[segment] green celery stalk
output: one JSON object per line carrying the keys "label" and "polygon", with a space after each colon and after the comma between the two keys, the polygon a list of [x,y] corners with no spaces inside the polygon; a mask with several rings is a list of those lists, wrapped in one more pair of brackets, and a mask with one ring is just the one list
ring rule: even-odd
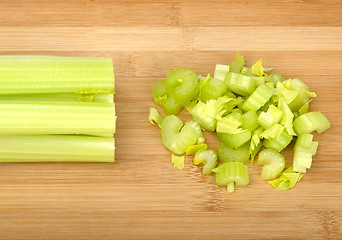
{"label": "green celery stalk", "polygon": [[115,108],[113,103],[98,103],[76,102],[56,102],[26,101],[0,101],[0,135],[25,135],[48,134],[77,134],[86,135],[109,136],[114,136],[116,119],[115,112]]}
{"label": "green celery stalk", "polygon": [[0,56],[0,94],[19,94],[50,93],[72,93],[85,94],[110,93],[114,93],[114,74],[112,60],[108,58],[72,57],[40,56]]}
{"label": "green celery stalk", "polygon": [[0,162],[50,162],[57,161],[80,162],[114,162],[114,153],[115,149],[114,142],[114,138],[86,136],[64,135],[31,135],[25,136],[21,135],[15,136],[6,136],[2,135],[0,138]]}

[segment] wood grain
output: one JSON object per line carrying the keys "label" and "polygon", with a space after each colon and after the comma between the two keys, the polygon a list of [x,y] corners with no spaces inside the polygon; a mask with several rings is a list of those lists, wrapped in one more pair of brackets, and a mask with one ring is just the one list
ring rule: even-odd
{"label": "wood grain", "polygon": [[[15,0],[0,2],[0,54],[44,54],[68,56],[100,56],[113,58],[116,76],[117,130],[116,138],[117,150],[115,164],[73,163],[0,164],[0,239],[221,239],[342,239],[342,233],[342,147],[342,98],[342,1],[301,1],[297,0],[269,1],[260,0],[232,1],[173,1],[151,0],[138,1],[80,0],[72,1]],[[277,192],[260,179],[260,166],[249,166],[251,183],[248,187],[239,189],[233,195],[215,186],[213,176],[206,177],[201,175],[201,168],[193,166],[189,156],[186,160],[186,168],[182,171],[175,170],[170,163],[170,153],[162,147],[158,129],[147,123],[148,108],[152,106],[151,89],[154,83],[164,78],[170,69],[177,67],[190,67],[202,74],[213,72],[215,63],[229,63],[237,51],[245,55],[249,65],[262,56],[266,66],[276,67],[276,71],[288,77],[300,77],[319,95],[312,103],[312,110],[322,110],[332,122],[332,128],[324,134],[316,137],[320,145],[312,167],[297,186],[289,192]],[[214,135],[206,134],[210,147],[217,148],[218,139]],[[289,164],[292,154],[288,149],[284,154]]]}

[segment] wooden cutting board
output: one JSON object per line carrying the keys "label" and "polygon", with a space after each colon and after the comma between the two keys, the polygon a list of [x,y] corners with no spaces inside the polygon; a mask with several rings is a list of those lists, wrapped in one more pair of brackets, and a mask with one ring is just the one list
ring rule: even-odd
{"label": "wooden cutting board", "polygon": [[[0,2],[0,54],[47,54],[67,56],[96,56],[111,57],[114,61],[116,77],[116,100],[118,117],[116,140],[117,145],[116,162],[112,164],[94,163],[54,163],[0,164],[0,239],[274,239],[342,239],[342,128],[342,1],[303,1],[295,0],[273,1],[252,0],[240,1],[164,1],[160,0],[128,1],[83,0],[73,1],[14,0]],[[192,165],[191,158],[187,158],[184,171],[175,170],[170,163],[170,153],[162,147],[158,129],[147,122],[149,106],[153,106],[151,99],[151,87],[158,81],[164,78],[170,69],[177,67],[190,67],[202,74],[213,73],[215,63],[229,63],[237,51],[244,54],[249,65],[262,56],[265,65],[288,77],[297,77],[305,81],[318,96],[312,103],[312,110],[322,110],[332,122],[332,128],[326,133],[315,138],[319,143],[319,148],[312,167],[297,186],[290,191],[280,192],[273,189],[260,178],[260,166],[249,166],[251,183],[248,187],[238,189],[233,195],[215,186],[213,176],[202,176],[200,168]],[[207,135],[209,145],[217,149],[217,138]],[[285,151],[286,160],[291,161],[291,151]]]}

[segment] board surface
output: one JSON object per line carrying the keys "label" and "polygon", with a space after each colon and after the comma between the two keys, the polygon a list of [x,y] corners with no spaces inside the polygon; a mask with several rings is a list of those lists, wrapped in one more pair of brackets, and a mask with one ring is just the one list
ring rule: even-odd
{"label": "board surface", "polygon": [[[342,239],[342,107],[342,1],[305,0],[264,1],[260,0],[232,1],[164,1],[160,0],[124,1],[77,0],[73,1],[14,0],[0,2],[0,54],[42,54],[66,56],[94,56],[109,57],[113,59],[116,77],[116,93],[115,100],[117,108],[116,160],[115,164],[91,163],[44,163],[0,164],[0,239],[275,239]],[[276,191],[260,179],[260,169],[257,165],[249,166],[251,184],[247,187],[238,189],[233,195],[215,186],[213,176],[207,177],[201,175],[201,168],[192,166],[191,158],[186,158],[186,168],[181,171],[175,170],[170,163],[170,153],[162,147],[158,129],[150,125],[147,120],[149,107],[154,105],[151,100],[151,87],[158,81],[164,78],[170,69],[177,67],[189,67],[204,75],[213,71],[216,63],[228,64],[237,52],[244,54],[249,65],[262,57],[265,65],[288,77],[297,77],[305,81],[318,96],[311,105],[311,110],[322,110],[331,121],[332,127],[328,132],[315,138],[319,143],[318,153],[314,158],[313,166],[294,189],[284,192]],[[207,134],[210,147],[217,148],[217,139]],[[284,153],[288,161],[292,158],[289,150]]]}

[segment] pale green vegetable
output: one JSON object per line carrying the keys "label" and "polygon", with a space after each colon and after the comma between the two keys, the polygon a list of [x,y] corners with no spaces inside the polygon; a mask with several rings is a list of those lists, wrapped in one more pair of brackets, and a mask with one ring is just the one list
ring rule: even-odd
{"label": "pale green vegetable", "polygon": [[186,150],[186,154],[188,155],[192,155],[201,150],[204,150],[208,148],[207,144],[203,143],[199,143],[199,144],[192,145],[187,147]]}
{"label": "pale green vegetable", "polygon": [[218,157],[221,163],[230,162],[239,162],[246,163],[248,160],[250,155],[249,152],[249,148],[250,144],[248,143],[245,144],[235,149],[232,148],[222,142],[220,142],[218,150]]}
{"label": "pale green vegetable", "polygon": [[273,94],[273,90],[266,86],[266,85],[263,84],[256,88],[256,89],[247,99],[244,103],[241,108],[246,112],[249,111],[256,111],[260,108],[270,99]]}
{"label": "pale green vegetable", "polygon": [[173,154],[171,156],[171,163],[173,164],[174,168],[175,168],[180,170],[184,168],[185,157],[183,156],[177,156]]}
{"label": "pale green vegetable", "polygon": [[161,128],[161,132],[162,142],[164,146],[172,152],[176,154],[181,154],[185,153],[187,147],[196,144],[199,138],[202,138],[203,136],[200,126],[198,123],[192,120],[188,121],[183,124],[182,120],[177,117],[173,115],[168,115],[170,116],[166,116],[162,122]]}
{"label": "pale green vegetable", "polygon": [[14,135],[10,136],[0,136],[0,162],[52,162],[56,161],[77,162],[114,162],[115,157],[114,156],[115,149],[113,137],[75,136],[77,135]]}
{"label": "pale green vegetable", "polygon": [[257,86],[257,82],[255,78],[237,73],[231,72],[229,72],[226,76],[225,80],[228,86],[228,90],[232,91],[232,92],[243,96],[247,96],[253,93],[253,92]]}
{"label": "pale green vegetable", "polygon": [[329,129],[331,125],[329,121],[325,115],[323,113],[319,112],[309,112],[299,116],[299,117],[294,120],[293,125],[294,129],[297,134],[298,135],[306,133],[312,133],[313,131],[317,131],[318,135],[324,132],[328,129]]}
{"label": "pale green vegetable", "polygon": [[307,168],[310,168],[312,163],[312,156],[316,154],[317,149],[318,145],[318,142],[314,141],[313,140],[313,135],[311,134],[302,134],[298,136],[294,149],[293,164],[293,170],[297,172],[305,173]]}
{"label": "pale green vegetable", "polygon": [[235,73],[240,73],[243,68],[245,65],[244,56],[239,54],[238,52],[235,56],[234,60],[233,61],[229,66],[229,71]]}
{"label": "pale green vegetable", "polygon": [[162,124],[163,119],[162,115],[159,113],[157,109],[150,107],[149,116],[148,121],[149,119],[149,122],[154,126],[156,122],[158,126],[160,129]]}
{"label": "pale green vegetable", "polygon": [[214,75],[214,78],[219,80],[223,82],[225,81],[226,74],[229,72],[229,65],[216,64]]}
{"label": "pale green vegetable", "polygon": [[240,132],[235,134],[223,133],[217,133],[218,136],[222,142],[223,142],[230,147],[235,149],[239,147],[248,142],[251,138],[251,132],[248,130],[241,130]]}
{"label": "pale green vegetable", "polygon": [[240,187],[247,186],[249,183],[249,176],[248,169],[243,163],[237,162],[227,162],[212,170],[216,173],[215,179],[216,177],[216,184],[219,186],[223,187],[227,187],[227,191],[230,193],[234,193],[235,185],[236,187]]}
{"label": "pale green vegetable", "polygon": [[267,112],[261,112],[258,118],[258,123],[265,129],[267,129],[273,126],[274,124],[279,123],[282,118],[283,114],[283,113],[280,109],[273,105],[269,105]]}
{"label": "pale green vegetable", "polygon": [[193,161],[194,165],[197,165],[204,164],[203,169],[203,174],[205,175],[209,175],[211,174],[213,169],[216,167],[217,163],[217,156],[216,152],[212,149],[207,149],[203,150],[197,151],[194,157]]}
{"label": "pale green vegetable", "polygon": [[252,64],[251,70],[253,74],[260,77],[264,75],[264,69],[262,63],[262,58],[260,59],[253,65]]}
{"label": "pale green vegetable", "polygon": [[263,149],[259,154],[257,161],[258,165],[262,165],[263,166],[261,174],[261,177],[265,180],[271,180],[277,178],[281,173],[284,169],[285,165],[285,160],[283,156],[278,152],[272,149]]}
{"label": "pale green vegetable", "polygon": [[293,169],[291,165],[290,167],[283,171],[280,177],[277,178],[268,182],[272,187],[278,190],[282,190],[282,191],[291,189],[292,188],[296,185],[297,182],[299,182],[303,175],[303,173],[300,173],[293,171]]}

